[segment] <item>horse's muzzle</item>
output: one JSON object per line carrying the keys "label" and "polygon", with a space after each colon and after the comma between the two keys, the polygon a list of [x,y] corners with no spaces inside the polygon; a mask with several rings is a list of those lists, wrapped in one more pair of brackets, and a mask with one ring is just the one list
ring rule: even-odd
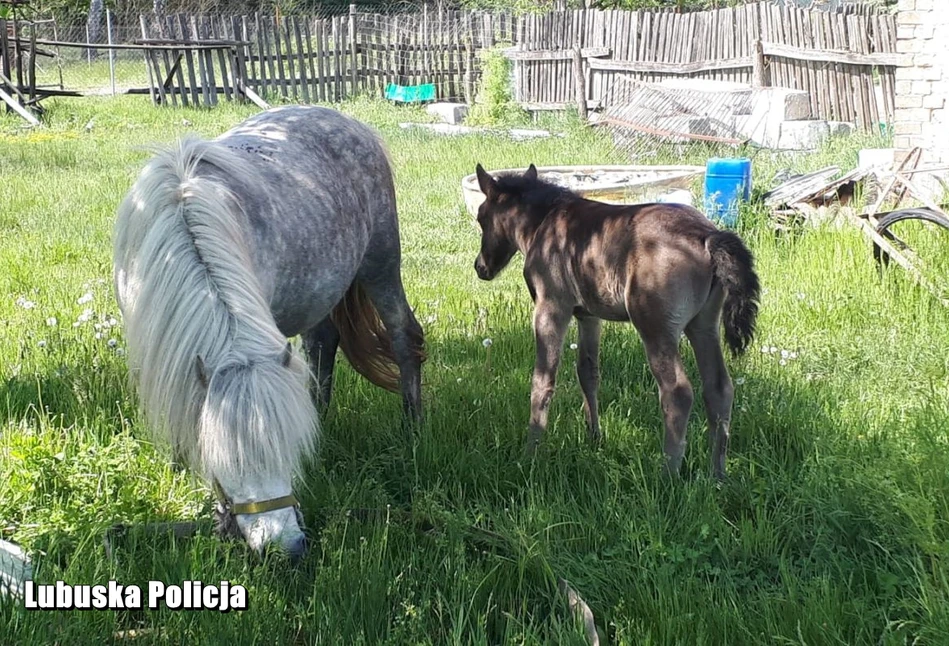
{"label": "horse's muzzle", "polygon": [[476,272],[478,276],[481,280],[489,281],[492,277],[489,270],[483,260],[480,254],[475,261],[474,267]]}

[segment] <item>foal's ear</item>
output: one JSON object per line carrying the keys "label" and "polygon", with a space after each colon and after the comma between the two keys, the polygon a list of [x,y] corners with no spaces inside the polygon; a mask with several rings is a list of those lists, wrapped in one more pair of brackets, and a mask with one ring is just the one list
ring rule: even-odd
{"label": "foal's ear", "polygon": [[488,197],[492,196],[496,191],[496,182],[484,169],[480,163],[477,163],[476,172],[481,191]]}
{"label": "foal's ear", "polygon": [[206,389],[208,388],[209,378],[203,358],[198,354],[195,359],[195,369],[196,375],[201,385]]}
{"label": "foal's ear", "polygon": [[524,176],[528,181],[534,181],[537,179],[538,175],[537,169],[535,165],[531,163]]}
{"label": "foal's ear", "polygon": [[284,367],[288,367],[292,358],[292,352],[291,343],[288,341],[285,347],[284,352],[282,358],[282,363]]}

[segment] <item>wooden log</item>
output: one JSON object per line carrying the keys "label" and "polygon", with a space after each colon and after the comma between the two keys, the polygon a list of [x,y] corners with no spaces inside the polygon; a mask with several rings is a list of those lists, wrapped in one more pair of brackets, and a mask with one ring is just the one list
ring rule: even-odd
{"label": "wooden log", "polygon": [[0,99],[11,109],[33,126],[39,126],[40,123],[36,117],[14,100],[12,96],[7,93],[0,86]]}

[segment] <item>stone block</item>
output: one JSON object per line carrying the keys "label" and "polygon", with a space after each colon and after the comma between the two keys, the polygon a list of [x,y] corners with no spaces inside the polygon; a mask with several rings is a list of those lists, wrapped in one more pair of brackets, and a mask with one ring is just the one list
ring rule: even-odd
{"label": "stone block", "polygon": [[[931,11],[934,7],[934,0],[915,0],[915,11]],[[941,4],[944,0],[940,0]]]}
{"label": "stone block", "polygon": [[899,109],[906,108],[919,108],[923,107],[923,97],[918,95],[910,94],[904,94],[895,96],[895,107]]}
{"label": "stone block", "polygon": [[468,106],[462,103],[438,102],[427,105],[426,110],[428,114],[436,116],[440,118],[442,122],[455,125],[462,123],[467,115]]}
{"label": "stone block", "polygon": [[915,27],[913,37],[919,39],[925,40],[929,40],[933,38],[935,29],[934,25],[920,25]]}
{"label": "stone block", "polygon": [[[914,38],[909,39],[901,39],[896,42],[896,53],[910,53],[915,54],[921,52],[923,48],[924,41],[921,41]],[[911,27],[915,32],[915,25]]]}
{"label": "stone block", "polygon": [[[942,110],[945,106],[945,96],[929,95],[927,96],[921,97],[921,107],[929,109]],[[899,101],[899,97],[897,97],[897,101]]]}
{"label": "stone block", "polygon": [[921,124],[918,122],[901,121],[898,118],[894,124],[894,135],[917,135],[921,134]]}
{"label": "stone block", "polygon": [[[932,82],[928,81],[912,81],[908,82],[910,86],[909,93],[920,96],[926,96],[932,93]],[[901,94],[900,86],[898,81],[896,91],[897,95]]]}
{"label": "stone block", "polygon": [[914,25],[925,24],[927,21],[928,13],[912,10],[914,11],[900,11],[897,15],[897,25]]}
{"label": "stone block", "polygon": [[916,0],[898,0],[897,7],[899,11],[912,11],[916,9]]}
{"label": "stone block", "polygon": [[897,40],[907,40],[912,39],[916,37],[916,29],[919,27],[912,25],[902,25],[897,28]]}
{"label": "stone block", "polygon": [[839,136],[852,132],[854,128],[853,124],[838,122],[832,122],[814,120],[810,121],[786,121],[781,126],[781,133],[778,147],[783,150],[811,150],[819,146],[821,142],[831,136]]}
{"label": "stone block", "polygon": [[907,135],[899,135],[893,137],[894,148],[901,150],[905,150],[911,147],[910,144],[910,137]]}
{"label": "stone block", "polygon": [[916,94],[918,93],[913,90],[913,81],[905,80],[900,80],[895,82],[895,91],[896,95],[913,93]]}

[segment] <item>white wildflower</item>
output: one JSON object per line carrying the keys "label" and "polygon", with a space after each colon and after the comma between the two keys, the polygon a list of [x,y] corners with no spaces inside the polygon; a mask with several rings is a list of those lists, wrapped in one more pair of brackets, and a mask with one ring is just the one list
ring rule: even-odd
{"label": "white wildflower", "polygon": [[56,326],[58,322],[56,318],[57,317],[50,317],[46,319],[46,324],[51,327],[55,327]]}
{"label": "white wildflower", "polygon": [[94,329],[98,331],[102,329],[103,325],[99,323],[95,323],[97,324],[94,324]]}
{"label": "white wildflower", "polygon": [[578,344],[576,343],[571,343],[569,347],[570,347],[571,350],[575,350],[578,348]]}
{"label": "white wildflower", "polygon": [[778,348],[774,347],[776,346],[771,346],[769,349],[769,353],[773,354],[777,352],[778,352]]}
{"label": "white wildflower", "polygon": [[82,305],[89,303],[93,300],[93,296],[91,292],[87,292],[77,299],[77,304]]}
{"label": "white wildflower", "polygon": [[16,302],[16,304],[24,309],[29,310],[35,308],[35,303],[23,297],[19,297]]}
{"label": "white wildflower", "polygon": [[114,339],[109,339],[107,343],[109,347],[113,348],[116,347],[117,343],[118,342]]}
{"label": "white wildflower", "polygon": [[92,309],[86,308],[81,314],[78,318],[78,322],[81,323],[88,322],[92,317],[94,313]]}
{"label": "white wildflower", "polygon": [[96,332],[94,336],[96,340],[101,340],[102,336],[102,333],[100,332]]}
{"label": "white wildflower", "polygon": [[790,352],[786,350],[781,350],[780,354],[781,354],[782,359],[786,359],[789,358],[790,354]]}
{"label": "white wildflower", "polygon": [[493,343],[492,339],[490,338],[486,338],[482,341],[482,345],[486,348],[490,348]]}
{"label": "white wildflower", "polygon": [[798,353],[792,351],[789,356],[790,359],[795,359],[798,357]]}
{"label": "white wildflower", "polygon": [[125,352],[126,351],[122,348],[120,347],[115,349],[115,352],[117,356],[124,356]]}
{"label": "white wildflower", "polygon": [[806,295],[803,293],[797,293],[796,295],[797,299],[802,301],[806,299]]}
{"label": "white wildflower", "polygon": [[764,346],[761,348],[761,352],[764,354],[768,354],[769,352],[769,348],[768,346]]}
{"label": "white wildflower", "polygon": [[37,345],[41,348],[45,348],[47,346],[47,342],[44,340],[40,340]]}
{"label": "white wildflower", "polygon": [[457,383],[461,383],[463,378],[459,377],[456,379]]}
{"label": "white wildflower", "polygon": [[744,377],[740,377],[735,379],[734,383],[739,386],[744,384],[745,383],[745,379]]}
{"label": "white wildflower", "polygon": [[788,363],[787,362],[785,359],[781,359],[779,362],[779,365],[784,366]]}

